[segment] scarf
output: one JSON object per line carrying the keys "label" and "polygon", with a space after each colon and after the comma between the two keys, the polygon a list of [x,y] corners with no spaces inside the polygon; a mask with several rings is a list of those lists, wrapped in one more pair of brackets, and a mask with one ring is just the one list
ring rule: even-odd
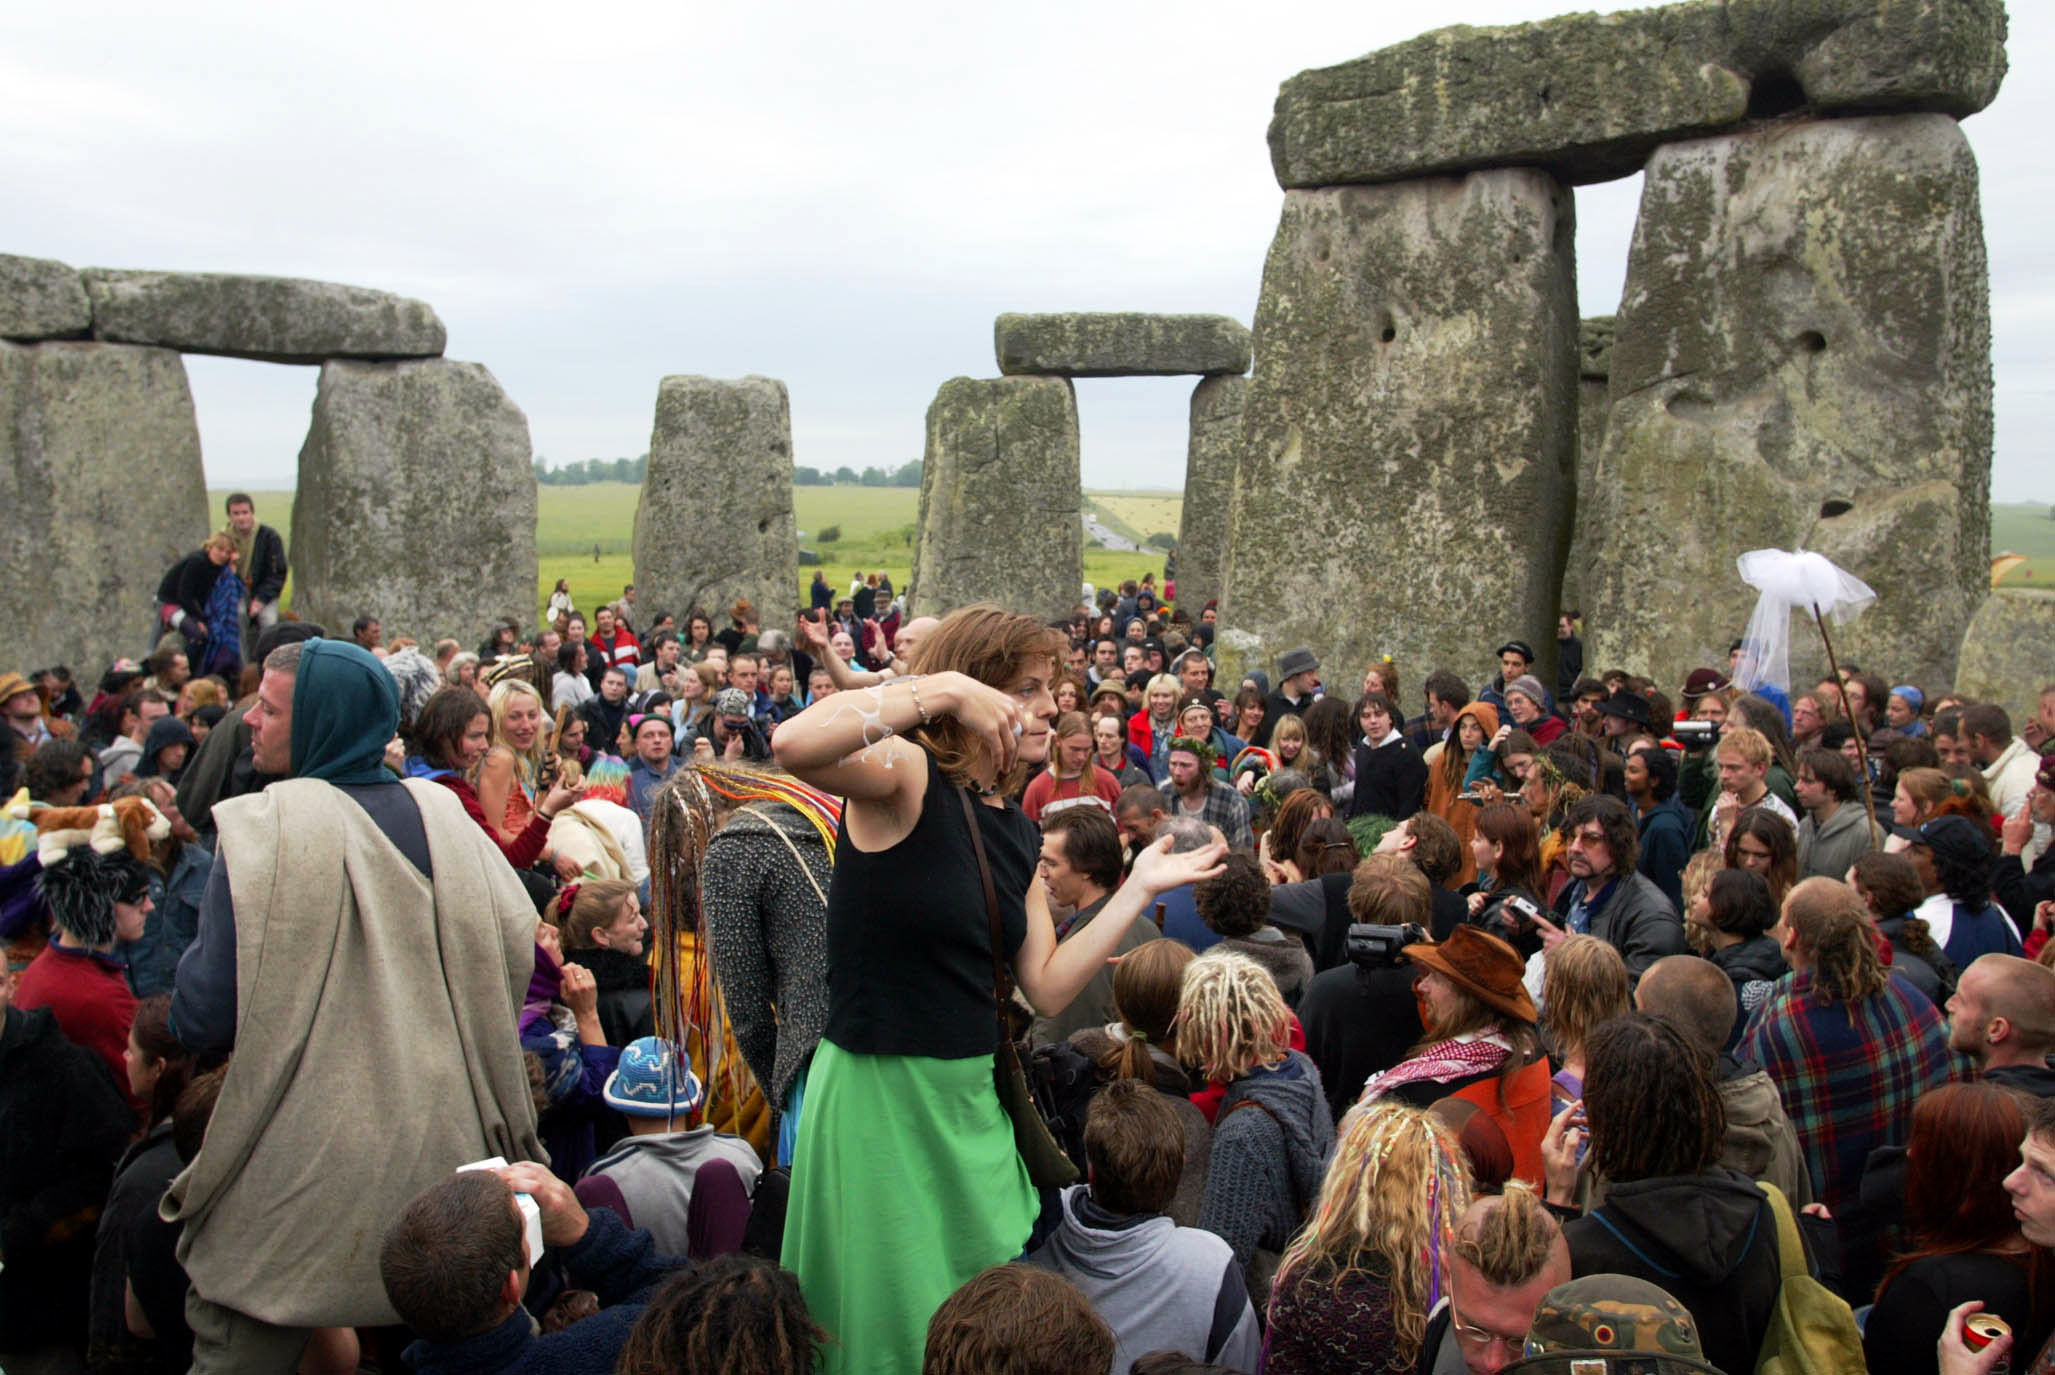
{"label": "scarf", "polygon": [[257,529],[255,525],[248,536],[241,535],[231,526],[228,532],[236,544],[236,557],[234,566],[245,587],[253,586],[253,566]]}
{"label": "scarf", "polygon": [[1510,1054],[1510,1046],[1493,1034],[1434,1042],[1393,1068],[1373,1075],[1366,1083],[1358,1105],[1369,1103],[1403,1085],[1423,1081],[1441,1082],[1483,1074],[1499,1068]]}
{"label": "scarf", "polygon": [[319,779],[338,786],[398,783],[397,779],[383,764],[385,746],[397,733],[400,711],[399,690],[390,672],[376,657],[352,643],[315,638],[305,641],[294,687],[291,726],[291,772],[294,777]]}
{"label": "scarf", "polygon": [[563,976],[562,967],[539,942],[535,947],[535,961],[518,1024],[521,1032],[526,1032],[537,1023],[549,1020],[552,1005],[560,993]]}

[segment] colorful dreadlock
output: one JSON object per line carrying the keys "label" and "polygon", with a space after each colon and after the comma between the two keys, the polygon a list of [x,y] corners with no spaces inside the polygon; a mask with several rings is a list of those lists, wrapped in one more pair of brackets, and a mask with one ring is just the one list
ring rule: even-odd
{"label": "colorful dreadlock", "polygon": [[[697,1032],[710,1109],[719,1083],[726,1104],[740,1103],[752,1082],[746,1063],[722,1053],[729,1035],[704,916],[703,863],[712,836],[733,811],[788,806],[816,829],[832,863],[842,803],[784,774],[718,762],[695,762],[682,765],[656,796],[651,810],[648,852],[651,871],[651,962],[654,978],[654,1019],[658,1036],[689,1049],[688,1037]],[[689,974],[683,969],[688,940],[695,953]]]}
{"label": "colorful dreadlock", "polygon": [[1388,1274],[1399,1365],[1410,1367],[1416,1360],[1431,1310],[1447,1290],[1447,1264],[1454,1247],[1456,1227],[1470,1203],[1471,1189],[1467,1163],[1453,1130],[1433,1115],[1387,1099],[1346,1114],[1320,1195],[1304,1227],[1286,1249],[1277,1274],[1278,1285],[1300,1271],[1314,1284],[1336,1284],[1376,1258]]}

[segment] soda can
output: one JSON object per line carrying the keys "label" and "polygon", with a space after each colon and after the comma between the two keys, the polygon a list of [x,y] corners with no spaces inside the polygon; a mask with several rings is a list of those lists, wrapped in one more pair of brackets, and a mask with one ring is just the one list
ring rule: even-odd
{"label": "soda can", "polygon": [[[2012,1329],[2003,1318],[1989,1312],[1979,1312],[1965,1316],[1963,1323],[1963,1341],[1968,1350],[1973,1353],[1982,1351],[2000,1336],[2009,1335]],[[2011,1368],[2008,1360],[2000,1363],[1993,1375],[2001,1375]]]}

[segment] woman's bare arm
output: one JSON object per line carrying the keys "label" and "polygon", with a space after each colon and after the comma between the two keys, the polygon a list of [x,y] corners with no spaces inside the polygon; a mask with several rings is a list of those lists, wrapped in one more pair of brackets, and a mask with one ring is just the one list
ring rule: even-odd
{"label": "woman's bare arm", "polygon": [[1132,873],[1096,916],[1068,940],[1058,943],[1040,882],[1033,883],[1026,897],[1028,932],[1015,957],[1015,979],[1039,1015],[1051,1018],[1065,1009],[1117,951],[1132,921],[1141,916],[1163,891],[1218,876],[1228,847],[1218,843],[1177,855],[1168,851],[1173,837],[1166,836],[1138,854]]}
{"label": "woman's bare arm", "polygon": [[483,813],[495,836],[504,844],[511,844],[519,833],[507,831],[504,824],[508,804],[514,782],[514,758],[510,750],[496,745],[479,765],[475,787]]}

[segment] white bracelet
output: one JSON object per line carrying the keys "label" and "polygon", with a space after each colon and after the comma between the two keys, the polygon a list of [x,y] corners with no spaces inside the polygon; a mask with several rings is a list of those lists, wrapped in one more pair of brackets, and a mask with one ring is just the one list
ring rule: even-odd
{"label": "white bracelet", "polygon": [[933,719],[919,697],[917,684],[921,675],[913,675],[904,679],[923,726],[933,725]]}

